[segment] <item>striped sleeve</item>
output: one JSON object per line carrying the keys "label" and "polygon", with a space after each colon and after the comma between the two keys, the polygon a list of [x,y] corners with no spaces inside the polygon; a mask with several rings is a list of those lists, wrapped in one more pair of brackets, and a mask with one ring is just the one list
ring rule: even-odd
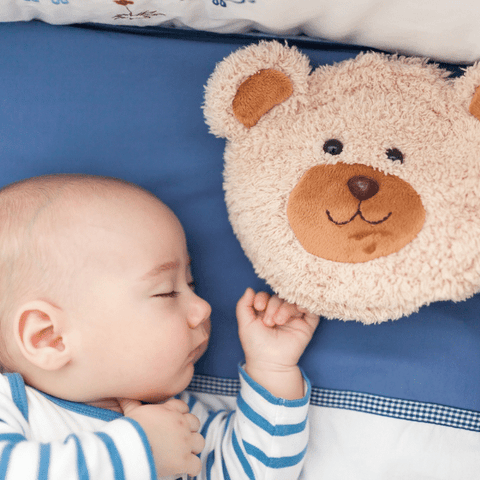
{"label": "striped sleeve", "polygon": [[308,439],[308,423],[307,418],[311,388],[309,380],[305,378],[305,396],[298,400],[287,400],[275,397],[249,377],[240,366],[240,391],[237,397],[237,407],[235,411],[227,411],[205,412],[201,403],[190,400],[191,411],[201,419],[202,425],[201,433],[206,438],[206,445],[201,455],[203,467],[201,476],[197,480],[225,479],[272,480],[292,480],[299,477],[303,465]]}
{"label": "striped sleeve", "polygon": [[97,432],[77,432],[50,442],[40,442],[34,439],[30,427],[26,397],[20,388],[10,388],[3,375],[0,382],[0,480],[156,480],[155,468],[149,444],[141,427],[133,420],[123,417],[107,422]]}
{"label": "striped sleeve", "polygon": [[42,443],[29,440],[22,434],[12,432],[4,422],[0,422],[0,458],[0,479],[5,480],[68,480],[156,480],[154,464],[149,457],[150,447],[141,439],[138,431],[139,427],[127,419],[119,419],[108,423],[107,427],[101,431],[72,434],[63,440],[46,443]]}

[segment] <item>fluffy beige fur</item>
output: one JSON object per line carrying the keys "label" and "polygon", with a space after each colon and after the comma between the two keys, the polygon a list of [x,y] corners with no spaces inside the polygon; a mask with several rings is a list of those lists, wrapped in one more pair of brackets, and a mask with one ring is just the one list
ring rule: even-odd
{"label": "fluffy beige fur", "polygon": [[[204,111],[207,122],[214,134],[226,138],[224,184],[230,220],[235,233],[259,276],[265,279],[280,296],[326,317],[377,323],[407,315],[432,302],[442,300],[464,300],[480,290],[480,121],[468,110],[480,82],[480,64],[467,68],[463,76],[453,79],[443,70],[422,60],[374,53],[367,53],[332,66],[322,66],[312,72],[307,58],[296,49],[273,42],[263,42],[237,51],[218,64],[206,87]],[[338,225],[341,240],[330,239],[323,229],[308,231],[308,242],[333,242],[340,262],[322,257],[321,249],[309,254],[292,227],[287,210],[292,192],[311,168],[324,165],[342,166],[342,171],[362,164],[361,172],[375,170],[380,192],[384,192],[382,178],[399,179],[396,184],[408,184],[419,197],[416,229],[411,237],[371,259],[353,255],[356,261],[342,260],[341,248],[350,248],[346,225]],[[281,72],[293,84],[293,94],[275,105],[252,126],[246,126],[236,117],[232,104],[241,85],[253,75],[266,69]],[[384,218],[397,197],[395,208],[401,208],[402,196],[392,192],[360,202],[358,208],[375,219]],[[324,199],[336,189],[348,188],[323,174],[317,191],[310,186],[308,204],[322,212]],[[358,214],[351,223],[377,237],[365,251],[370,251],[383,241],[375,225],[365,223]],[[332,208],[342,213],[344,222],[349,220],[358,206],[349,207],[341,192]],[[344,149],[337,155],[325,152],[324,145],[330,139],[340,140]],[[296,215],[294,225],[311,222],[309,209],[300,212],[293,202]],[[403,152],[403,162],[389,159],[387,152],[393,148]],[[386,231],[382,236],[402,235],[402,228]]]}

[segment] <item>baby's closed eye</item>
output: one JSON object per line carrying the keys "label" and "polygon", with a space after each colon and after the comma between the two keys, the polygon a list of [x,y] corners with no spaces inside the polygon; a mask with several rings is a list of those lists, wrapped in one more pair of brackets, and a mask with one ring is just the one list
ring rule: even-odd
{"label": "baby's closed eye", "polygon": [[[171,291],[155,294],[154,293],[153,297],[168,298],[176,298],[181,292],[174,290]],[[196,285],[194,281],[188,283],[189,288],[193,290],[194,290]]]}

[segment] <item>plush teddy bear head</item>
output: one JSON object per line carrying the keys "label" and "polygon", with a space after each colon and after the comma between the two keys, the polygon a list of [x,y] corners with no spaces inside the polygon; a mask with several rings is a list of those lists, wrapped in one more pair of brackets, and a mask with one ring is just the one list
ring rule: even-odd
{"label": "plush teddy bear head", "polygon": [[480,88],[480,64],[467,68],[463,76],[453,79],[447,72],[423,60],[373,53],[360,54],[357,58],[311,71],[308,59],[296,49],[273,42],[263,42],[235,52],[218,64],[206,87],[204,114],[213,134],[226,138],[224,181],[227,206],[232,227],[256,271],[282,297],[325,317],[376,323],[410,314],[432,301],[466,299],[480,290]]}

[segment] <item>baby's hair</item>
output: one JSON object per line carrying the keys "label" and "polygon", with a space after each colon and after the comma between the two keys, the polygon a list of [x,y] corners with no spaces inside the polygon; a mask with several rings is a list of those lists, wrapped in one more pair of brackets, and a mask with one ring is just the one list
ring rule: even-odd
{"label": "baby's hair", "polygon": [[122,196],[126,189],[134,189],[152,195],[136,185],[115,178],[74,174],[58,174],[31,178],[19,181],[0,189],[0,370],[9,371],[15,369],[9,350],[9,325],[22,301],[29,296],[34,295],[46,297],[53,293],[65,292],[70,286],[72,269],[66,268],[73,259],[71,252],[55,244],[55,234],[58,230],[59,223],[66,221],[68,209],[83,205],[87,198],[114,195]]}

